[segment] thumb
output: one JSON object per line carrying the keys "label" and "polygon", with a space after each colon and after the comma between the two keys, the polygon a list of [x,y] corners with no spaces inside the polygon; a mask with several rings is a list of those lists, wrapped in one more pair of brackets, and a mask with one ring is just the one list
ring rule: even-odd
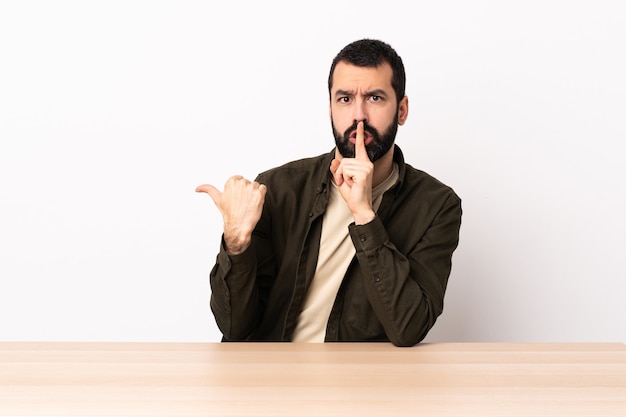
{"label": "thumb", "polygon": [[209,184],[203,184],[195,188],[196,193],[197,192],[203,192],[209,195],[217,205],[218,201],[219,202],[222,193],[215,187]]}
{"label": "thumb", "polygon": [[339,186],[341,186],[343,182],[343,177],[340,172],[339,169],[341,161],[337,159],[333,159],[330,166],[330,170],[332,174],[336,184]]}

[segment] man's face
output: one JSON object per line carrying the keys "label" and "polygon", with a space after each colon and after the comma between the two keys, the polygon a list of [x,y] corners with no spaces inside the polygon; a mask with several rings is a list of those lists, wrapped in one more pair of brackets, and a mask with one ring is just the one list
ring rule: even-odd
{"label": "man's face", "polygon": [[352,158],[355,154],[354,149],[356,137],[356,128],[358,121],[364,120],[365,145],[370,159],[373,162],[385,155],[393,145],[399,124],[404,124],[408,107],[405,97],[398,106],[394,91],[391,85],[392,69],[387,63],[375,68],[358,67],[341,61],[335,68],[332,85],[330,109],[332,127],[338,151],[343,157]]}

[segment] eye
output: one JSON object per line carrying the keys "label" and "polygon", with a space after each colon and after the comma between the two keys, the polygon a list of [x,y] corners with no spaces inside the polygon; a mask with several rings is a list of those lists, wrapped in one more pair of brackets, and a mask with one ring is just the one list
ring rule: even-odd
{"label": "eye", "polygon": [[350,101],[350,97],[348,96],[342,96],[338,98],[338,102],[341,103],[349,103]]}
{"label": "eye", "polygon": [[378,102],[383,101],[383,97],[375,95],[372,95],[370,98],[370,100],[374,102]]}

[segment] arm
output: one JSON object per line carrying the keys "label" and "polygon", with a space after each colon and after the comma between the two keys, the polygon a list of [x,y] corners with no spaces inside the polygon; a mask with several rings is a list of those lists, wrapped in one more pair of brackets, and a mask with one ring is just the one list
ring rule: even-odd
{"label": "arm", "polygon": [[[389,340],[397,346],[412,346],[423,339],[442,311],[444,294],[451,267],[451,257],[458,243],[461,214],[461,201],[451,190],[445,201],[431,204],[439,204],[436,213],[429,212],[429,219],[420,218],[420,226],[407,224],[404,229],[407,236],[397,236],[404,252],[399,251],[391,240],[381,220],[372,209],[372,191],[373,166],[368,157],[364,143],[363,123],[358,123],[356,132],[355,157],[332,161],[331,171],[345,201],[353,214],[355,222],[349,227],[368,299]],[[416,213],[410,212],[411,208],[407,207],[405,213],[406,219],[415,217]]]}
{"label": "arm", "polygon": [[250,246],[246,251],[237,255],[229,255],[226,251],[223,240],[216,261],[210,273],[211,296],[210,301],[210,306],[218,326],[223,335],[225,340],[232,341],[244,340],[256,326],[258,319],[261,315],[257,288],[255,284],[256,278],[256,258],[254,247]]}
{"label": "arm", "polygon": [[401,253],[390,239],[381,220],[377,217],[370,223],[363,225],[350,225],[350,234],[356,249],[356,254],[368,299],[376,315],[382,324],[387,336],[392,343],[398,346],[411,346],[421,341],[432,327],[443,308],[443,299],[451,267],[451,257],[458,244],[459,232],[461,220],[461,200],[452,192],[438,210],[433,221],[409,252],[405,254]]}
{"label": "arm", "polygon": [[207,184],[199,186],[195,191],[208,193],[222,214],[224,222],[224,231],[218,257],[210,275],[212,293],[210,302],[216,321],[226,340],[242,340],[251,332],[260,316],[258,291],[256,285],[256,256],[254,248],[251,244],[253,231],[260,219],[267,187],[256,182],[249,181],[240,176],[235,176],[228,179],[222,192]]}

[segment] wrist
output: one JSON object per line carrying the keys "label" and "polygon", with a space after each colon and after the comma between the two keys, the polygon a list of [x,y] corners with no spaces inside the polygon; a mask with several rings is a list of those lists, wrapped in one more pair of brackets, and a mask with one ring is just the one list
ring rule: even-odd
{"label": "wrist", "polygon": [[354,216],[355,224],[358,225],[363,225],[368,223],[372,221],[376,216],[375,212],[372,210],[370,210],[365,212],[359,213],[355,213]]}
{"label": "wrist", "polygon": [[251,235],[246,235],[242,236],[240,235],[228,233],[224,232],[224,245],[226,250],[228,254],[233,255],[237,255],[242,253],[250,246],[251,242]]}

